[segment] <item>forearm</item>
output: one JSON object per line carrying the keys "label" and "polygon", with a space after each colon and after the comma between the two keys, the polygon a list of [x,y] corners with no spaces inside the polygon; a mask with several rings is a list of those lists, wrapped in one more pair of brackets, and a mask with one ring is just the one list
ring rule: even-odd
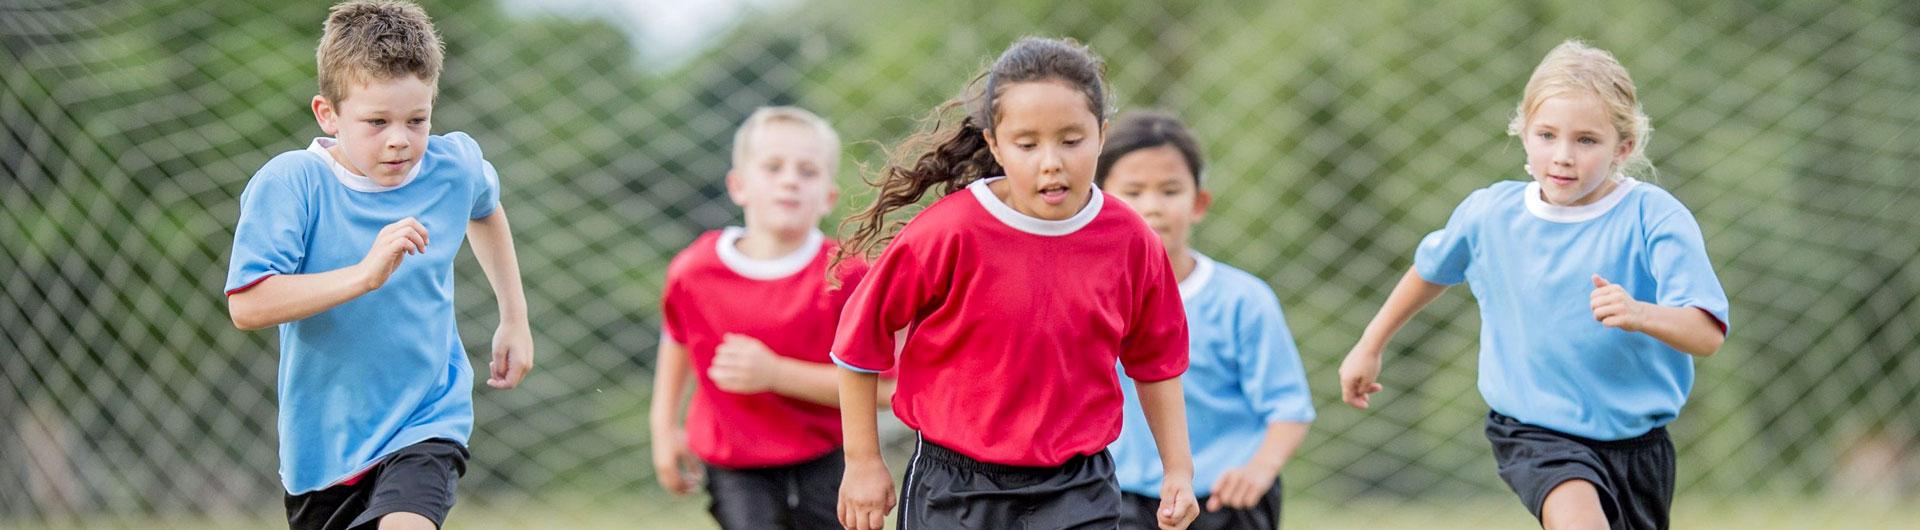
{"label": "forearm", "polygon": [[658,350],[652,401],[650,409],[650,422],[653,432],[665,432],[679,429],[681,403],[692,377],[690,362],[684,347],[663,338]]}
{"label": "forearm", "polygon": [[1262,442],[1249,463],[1277,475],[1291,458],[1303,441],[1309,429],[1310,424],[1301,422],[1279,421],[1269,424]]}
{"label": "forearm", "polygon": [[1383,306],[1366,328],[1360,343],[1376,354],[1383,350],[1394,334],[1406,324],[1417,313],[1445,292],[1447,286],[1426,281],[1411,267],[1398,283]]}
{"label": "forearm", "polygon": [[468,236],[475,256],[496,296],[500,319],[504,322],[518,321],[523,322],[527,319],[527,306],[509,224],[503,207],[498,207],[490,216],[469,222]]}
{"label": "forearm", "polygon": [[838,386],[843,434],[844,452],[849,461],[865,459],[881,459],[878,436],[877,403],[876,393],[879,377],[875,374],[862,373],[838,368]]}
{"label": "forearm", "polygon": [[1717,321],[1706,312],[1694,307],[1670,307],[1645,302],[1643,309],[1644,315],[1641,332],[1651,336],[1676,349],[1694,356],[1709,356],[1715,353],[1724,342],[1724,334]]}
{"label": "forearm", "polygon": [[831,364],[816,363],[784,357],[774,357],[778,372],[773,383],[773,391],[781,395],[827,406],[839,406],[839,368]]}
{"label": "forearm", "polygon": [[1179,377],[1153,382],[1135,382],[1136,388],[1149,429],[1155,441],[1166,475],[1170,477],[1179,475],[1191,480],[1193,469],[1185,412],[1184,400]]}
{"label": "forearm", "polygon": [[230,316],[236,328],[250,330],[259,329],[306,318],[327,310],[365,294],[374,289],[369,284],[367,271],[358,265],[320,273],[270,276],[245,289],[228,296]]}

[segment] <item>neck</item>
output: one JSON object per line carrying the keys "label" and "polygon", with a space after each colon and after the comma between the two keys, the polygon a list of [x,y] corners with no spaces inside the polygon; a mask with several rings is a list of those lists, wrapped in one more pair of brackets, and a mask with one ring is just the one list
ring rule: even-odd
{"label": "neck", "polygon": [[1183,245],[1169,251],[1169,255],[1177,281],[1185,281],[1197,267],[1197,262],[1190,247]]}
{"label": "neck", "polygon": [[735,247],[748,257],[757,260],[770,260],[791,254],[804,245],[810,232],[804,229],[791,231],[782,231],[749,225],[742,236],[736,243]]}

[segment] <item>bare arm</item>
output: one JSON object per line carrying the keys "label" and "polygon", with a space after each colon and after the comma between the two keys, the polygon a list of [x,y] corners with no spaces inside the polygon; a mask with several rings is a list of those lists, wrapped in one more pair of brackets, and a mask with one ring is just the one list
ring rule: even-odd
{"label": "bare arm", "polygon": [[1340,369],[1343,400],[1354,408],[1366,409],[1370,403],[1370,395],[1382,389],[1376,382],[1381,366],[1381,356],[1387,343],[1413,316],[1445,292],[1447,286],[1426,281],[1411,267],[1396,286],[1385,303],[1366,328],[1361,338],[1347,356]]}
{"label": "bare arm", "polygon": [[496,207],[493,213],[484,218],[468,221],[468,235],[474,253],[496,297],[500,321],[493,344],[488,384],[495,388],[508,389],[516,387],[533,367],[534,351],[528,320],[528,312],[512,237],[504,207]]}
{"label": "bare arm", "polygon": [[1645,333],[1682,352],[1701,357],[1710,356],[1718,351],[1725,337],[1719,322],[1703,310],[1692,307],[1672,307],[1634,300],[1623,288],[1595,275],[1593,279],[1595,288],[1591,295],[1591,306],[1596,320],[1607,326],[1633,332]]}
{"label": "bare arm", "polygon": [[1153,436],[1163,465],[1164,475],[1160,507],[1157,514],[1159,525],[1162,529],[1185,528],[1200,513],[1192,485],[1193,466],[1180,378],[1173,378],[1152,382],[1134,382],[1149,429]]}
{"label": "bare arm", "polygon": [[702,481],[703,469],[688,447],[681,423],[681,410],[693,377],[690,361],[686,348],[663,335],[658,350],[649,419],[653,460],[657,479],[664,489],[677,496],[689,494]]}
{"label": "bare arm", "polygon": [[840,368],[838,380],[846,467],[839,493],[837,510],[840,523],[846,528],[858,530],[883,530],[886,516],[896,501],[889,472],[880,453],[877,422],[877,399],[878,375]]}
{"label": "bare arm", "polygon": [[1268,493],[1285,464],[1289,461],[1306,436],[1310,424],[1302,422],[1277,421],[1269,424],[1262,442],[1254,455],[1244,464],[1223,474],[1214,485],[1206,509],[1211,512],[1225,508],[1238,509],[1252,508]]}
{"label": "bare arm", "polygon": [[381,287],[405,256],[422,252],[429,243],[425,227],[412,217],[384,226],[365,258],[355,265],[320,273],[279,275],[269,276],[251,286],[228,295],[230,317],[237,328],[248,330],[259,329],[306,318],[330,309]]}

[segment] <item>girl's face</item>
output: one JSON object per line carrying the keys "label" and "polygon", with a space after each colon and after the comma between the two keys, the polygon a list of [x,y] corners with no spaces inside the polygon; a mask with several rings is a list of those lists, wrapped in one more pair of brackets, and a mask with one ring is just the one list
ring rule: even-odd
{"label": "girl's face", "polygon": [[1203,218],[1211,200],[1210,194],[1199,188],[1183,153],[1171,144],[1133,151],[1123,156],[1110,166],[1106,182],[1106,189],[1140,214],[1160,238],[1170,254],[1177,254],[1187,248],[1192,226]]}
{"label": "girl's face", "polygon": [[748,228],[765,229],[781,234],[796,235],[815,229],[822,217],[828,213],[837,197],[837,189],[827,167],[833,154],[816,129],[808,125],[786,120],[771,120],[750,133],[751,152],[747,155],[744,166],[732,168],[727,177],[728,194],[735,204],[742,207]]}
{"label": "girl's face", "polygon": [[1013,209],[1028,216],[1050,220],[1067,219],[1080,211],[1090,199],[1094,174],[1103,143],[1104,125],[1090,109],[1086,95],[1067,83],[1059,81],[1018,82],[1007,86],[996,99],[998,105],[994,130],[982,131],[995,158],[1007,173],[1004,186],[994,185],[993,191]]}
{"label": "girl's face", "polygon": [[1623,141],[1600,100],[1589,94],[1565,94],[1550,97],[1541,102],[1529,118],[1524,133],[1523,145],[1532,177],[1539,183],[1544,199],[1549,203],[1565,206],[1577,206],[1592,203],[1615,188],[1614,171],[1633,150],[1632,140]]}

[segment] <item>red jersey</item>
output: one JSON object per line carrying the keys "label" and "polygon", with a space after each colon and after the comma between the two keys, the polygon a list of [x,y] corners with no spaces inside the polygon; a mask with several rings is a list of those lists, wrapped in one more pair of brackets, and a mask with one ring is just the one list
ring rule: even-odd
{"label": "red jersey", "polygon": [[[1020,214],[998,199],[987,186],[988,178],[943,198],[917,215],[881,254],[855,290],[843,313],[833,350],[834,361],[847,369],[870,372],[894,371],[898,384],[892,405],[897,416],[928,440],[984,462],[1026,466],[1057,466],[1076,455],[1096,454],[1116,439],[1121,429],[1123,399],[1114,367],[1117,359],[1133,379],[1151,382],[1181,376],[1188,364],[1186,323],[1175,277],[1162,244],[1136,213],[1097,189],[1083,211],[1063,221],[1044,220]],[[910,330],[896,361],[895,331]]]}
{"label": "red jersey", "polygon": [[673,259],[668,269],[662,303],[665,338],[685,346],[697,377],[686,425],[690,449],[706,463],[726,468],[755,468],[796,464],[822,456],[842,446],[839,409],[773,393],[735,394],[718,388],[707,375],[718,346],[727,333],[747,335],[761,341],[776,354],[814,363],[829,363],[829,350],[840,311],[864,269],[863,263],[848,263],[842,269],[842,288],[829,289],[827,267],[837,245],[816,230],[794,254],[770,260],[755,260],[742,254],[735,245],[744,230],[733,228],[705,233]]}

